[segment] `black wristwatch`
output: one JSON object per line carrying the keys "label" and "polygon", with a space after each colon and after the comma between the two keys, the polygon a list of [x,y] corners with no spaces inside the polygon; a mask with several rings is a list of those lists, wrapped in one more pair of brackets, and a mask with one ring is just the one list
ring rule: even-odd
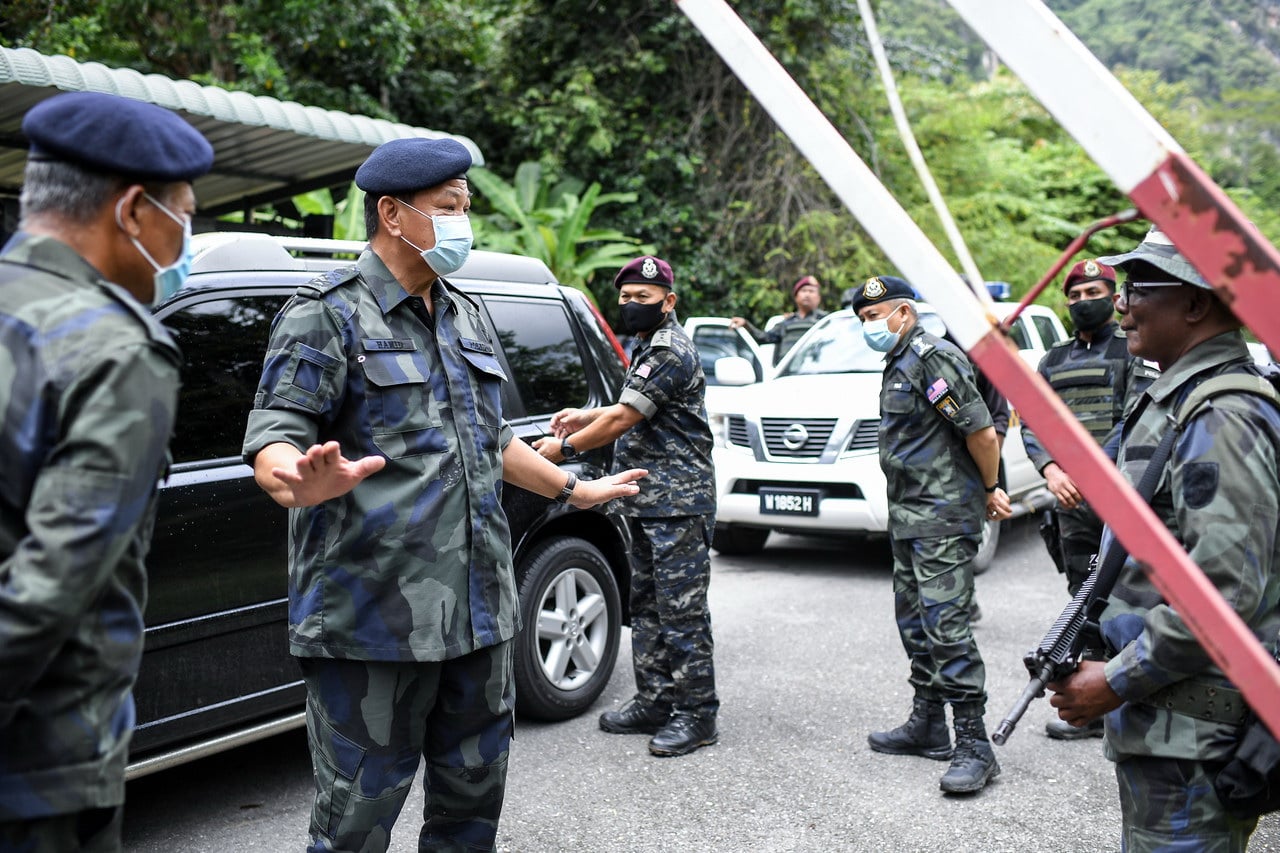
{"label": "black wristwatch", "polygon": [[985,492],[989,494],[993,493],[1000,487],[998,482],[989,487],[984,487]]}
{"label": "black wristwatch", "polygon": [[562,439],[561,452],[562,456],[566,459],[570,459],[574,458],[578,455],[578,451],[567,439]]}

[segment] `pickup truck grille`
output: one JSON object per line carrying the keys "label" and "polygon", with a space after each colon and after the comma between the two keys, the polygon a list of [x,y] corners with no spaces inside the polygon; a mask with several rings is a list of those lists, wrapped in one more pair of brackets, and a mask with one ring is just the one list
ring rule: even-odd
{"label": "pickup truck grille", "polygon": [[876,418],[859,421],[850,438],[846,450],[850,451],[859,450],[878,450],[878,432],[880,420]]}
{"label": "pickup truck grille", "polygon": [[820,457],[835,427],[836,419],[807,419],[763,418],[761,423],[767,450],[770,455],[777,458],[816,458]]}
{"label": "pickup truck grille", "polygon": [[728,425],[728,440],[730,444],[743,447],[750,447],[749,437],[745,417],[739,415],[729,416]]}

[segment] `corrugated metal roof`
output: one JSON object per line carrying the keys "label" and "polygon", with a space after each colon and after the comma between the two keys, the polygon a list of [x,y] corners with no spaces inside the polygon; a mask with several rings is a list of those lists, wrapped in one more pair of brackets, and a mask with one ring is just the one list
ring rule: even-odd
{"label": "corrugated metal roof", "polygon": [[27,143],[20,130],[22,116],[34,104],[61,91],[91,91],[112,93],[150,102],[178,111],[208,138],[215,150],[214,171],[194,182],[202,213],[212,214],[239,209],[246,198],[263,201],[349,180],[374,147],[392,139],[408,137],[455,138],[470,150],[478,166],[483,164],[483,156],[473,141],[462,136],[200,84],[123,68],[114,69],[95,62],[82,63],[66,56],[47,56],[30,49],[0,48],[0,193],[19,190],[26,159]]}

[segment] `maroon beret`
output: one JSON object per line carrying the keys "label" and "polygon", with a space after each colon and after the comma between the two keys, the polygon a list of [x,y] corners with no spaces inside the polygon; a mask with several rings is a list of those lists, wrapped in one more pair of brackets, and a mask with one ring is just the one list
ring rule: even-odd
{"label": "maroon beret", "polygon": [[630,261],[619,271],[614,281],[614,286],[619,289],[625,284],[633,283],[644,284],[654,284],[668,288],[673,288],[673,274],[670,265],[665,261],[659,258],[651,256],[643,256]]}
{"label": "maroon beret", "polygon": [[801,288],[808,285],[812,285],[820,288],[820,283],[813,275],[806,275],[797,281],[793,286],[793,298]]}
{"label": "maroon beret", "polygon": [[1110,284],[1111,288],[1115,290],[1116,277],[1114,268],[1089,258],[1074,265],[1064,280],[1063,289],[1065,294],[1076,284],[1098,281],[1104,281]]}

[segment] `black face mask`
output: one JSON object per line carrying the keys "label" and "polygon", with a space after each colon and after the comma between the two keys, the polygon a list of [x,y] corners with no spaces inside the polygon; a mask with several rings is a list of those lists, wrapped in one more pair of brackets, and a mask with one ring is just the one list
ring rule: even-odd
{"label": "black face mask", "polygon": [[1114,304],[1111,296],[1079,301],[1069,306],[1069,312],[1073,323],[1077,331],[1090,332],[1097,330],[1111,320],[1114,314]]}
{"label": "black face mask", "polygon": [[664,302],[645,304],[632,301],[620,306],[621,318],[627,329],[634,334],[646,333],[651,331],[663,322],[666,314],[662,311]]}

